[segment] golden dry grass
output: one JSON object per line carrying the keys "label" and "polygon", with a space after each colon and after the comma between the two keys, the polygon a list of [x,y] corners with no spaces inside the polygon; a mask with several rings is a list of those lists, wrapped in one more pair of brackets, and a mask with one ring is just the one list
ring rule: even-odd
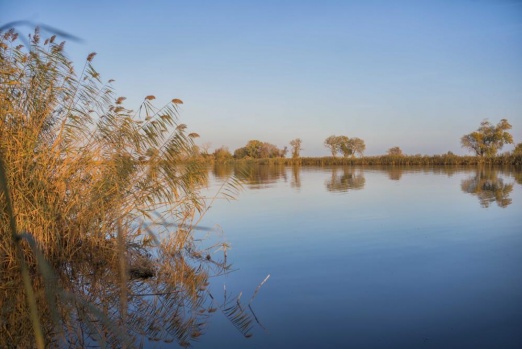
{"label": "golden dry grass", "polygon": [[214,245],[202,250],[194,236],[195,222],[208,208],[199,190],[207,181],[207,171],[193,155],[195,133],[185,134],[186,125],[177,122],[178,107],[183,101],[174,99],[160,108],[153,104],[155,96],[147,95],[136,112],[124,107],[124,97],[116,97],[110,83],[103,83],[99,74],[92,65],[94,54],[90,54],[78,75],[64,53],[64,43],[56,43],[56,36],[42,42],[38,29],[30,37],[30,47],[21,46],[17,33],[11,30],[0,36],[0,235],[0,347],[81,347],[95,343],[103,347],[134,347],[142,337],[152,340],[176,341],[186,347],[203,332],[208,310],[216,311],[207,289],[209,276],[227,271],[226,259],[216,257]]}

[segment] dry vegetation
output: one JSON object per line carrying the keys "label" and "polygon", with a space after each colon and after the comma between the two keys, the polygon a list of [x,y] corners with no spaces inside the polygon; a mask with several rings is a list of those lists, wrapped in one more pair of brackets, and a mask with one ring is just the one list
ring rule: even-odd
{"label": "dry vegetation", "polygon": [[[186,134],[186,126],[177,122],[179,98],[158,109],[153,103],[155,96],[147,96],[136,112],[126,108],[123,97],[116,98],[109,82],[105,84],[91,64],[95,54],[90,54],[78,75],[63,52],[64,43],[58,43],[55,36],[42,40],[37,29],[30,37],[29,48],[12,29],[0,37],[0,347],[82,347],[95,344],[104,347],[134,347],[142,339],[174,341],[185,347],[203,333],[206,316],[217,309],[237,310],[233,305],[216,305],[207,289],[209,276],[227,271],[226,248],[217,256],[217,245],[202,246],[195,239],[195,222],[208,207],[198,191],[206,181],[206,171],[192,155],[194,134]],[[229,317],[246,336],[252,319],[240,310]],[[231,189],[236,189],[237,182],[232,182]]]}
{"label": "dry vegetation", "polygon": [[223,163],[230,163],[277,164],[292,165],[315,166],[353,165],[361,166],[365,165],[372,166],[394,165],[405,166],[450,166],[483,165],[515,166],[519,167],[522,166],[522,154],[508,154],[488,157],[466,156],[461,156],[455,155],[451,154],[433,155],[394,155],[366,156],[358,158],[338,157],[312,157],[290,158],[250,159],[226,159],[222,161],[217,160],[214,162]]}

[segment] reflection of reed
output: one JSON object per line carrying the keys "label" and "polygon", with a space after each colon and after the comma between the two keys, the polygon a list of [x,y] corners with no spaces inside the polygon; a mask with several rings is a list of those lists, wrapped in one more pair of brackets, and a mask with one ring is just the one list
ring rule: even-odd
{"label": "reflection of reed", "polygon": [[328,191],[335,192],[346,192],[350,190],[354,190],[363,189],[365,184],[365,179],[363,173],[361,169],[356,170],[352,168],[346,167],[342,167],[342,174],[338,174],[338,168],[334,167],[331,174],[331,178],[327,180],[325,184]]}
{"label": "reflection of reed", "polygon": [[[179,249],[179,239],[191,239],[191,232],[181,228],[176,233],[177,238],[162,241],[152,253],[150,248],[135,244],[121,248],[118,241],[107,239],[103,245],[90,246],[87,240],[75,259],[63,264],[54,271],[35,249],[38,267],[31,269],[32,286],[45,342],[51,347],[77,348],[94,347],[133,347],[142,339],[169,342],[176,341],[181,347],[187,347],[203,333],[205,325],[211,313],[220,310],[245,337],[249,337],[255,315],[245,306],[235,300],[217,304],[207,287],[210,277],[227,271],[226,258],[221,261],[215,259],[210,250],[196,250],[194,243],[188,243],[185,248]],[[0,348],[34,348],[34,339],[31,335],[33,323],[27,311],[27,299],[24,293],[22,276],[17,268],[10,268],[4,263],[0,277]],[[125,256],[122,270],[122,260],[117,256]],[[26,234],[28,241],[35,241]]]}
{"label": "reflection of reed", "polygon": [[[40,29],[36,27],[29,46],[18,45],[18,33],[11,29],[0,35],[1,78],[0,95],[0,228],[0,348],[90,347],[95,344],[106,347],[133,347],[143,338],[178,342],[182,347],[200,335],[211,299],[206,287],[208,277],[226,270],[225,262],[218,262],[194,237],[192,225],[208,208],[200,190],[207,185],[207,171],[197,154],[193,139],[199,135],[185,132],[187,126],[177,122],[180,100],[175,98],[160,109],[154,105],[155,96],[147,95],[135,113],[123,105],[124,97],[116,98],[110,83],[105,84],[91,63],[95,53],[88,55],[80,75],[76,75],[73,64],[64,54],[64,43],[55,42],[56,36],[41,38]],[[153,238],[143,239],[145,226],[169,234],[158,241]],[[222,190],[236,190],[233,179]],[[154,212],[162,212],[160,221],[152,217]]]}
{"label": "reflection of reed", "polygon": [[232,176],[234,172],[234,165],[227,163],[221,163],[215,162],[212,168],[212,172],[215,177],[222,180],[226,180]]}
{"label": "reflection of reed", "polygon": [[499,207],[506,207],[512,203],[512,199],[508,196],[512,192],[514,183],[505,184],[502,178],[499,178],[496,170],[482,168],[476,172],[476,174],[466,179],[461,182],[461,188],[463,192],[477,196],[480,202],[481,206],[485,208],[489,207],[491,203],[496,202]]}
{"label": "reflection of reed", "polygon": [[[138,338],[145,337],[153,340],[176,341],[185,346],[201,332],[207,315],[206,306],[208,297],[204,291],[208,281],[208,268],[202,266],[209,263],[206,259],[187,250],[179,250],[173,242],[163,244],[152,257],[144,248],[137,245],[129,246],[125,249],[127,277],[122,276],[118,252],[123,250],[116,241],[108,239],[104,244],[88,247],[90,241],[83,242],[76,259],[66,262],[55,272],[40,273],[36,270],[32,271],[33,286],[46,342],[55,343],[61,347],[85,347],[104,344],[109,347],[132,346]],[[25,312],[25,296],[20,296],[21,279],[19,271],[4,270],[1,276],[0,297],[3,324],[0,328],[0,347],[11,344],[17,347],[32,347],[32,323]],[[51,308],[49,297],[55,302]]]}

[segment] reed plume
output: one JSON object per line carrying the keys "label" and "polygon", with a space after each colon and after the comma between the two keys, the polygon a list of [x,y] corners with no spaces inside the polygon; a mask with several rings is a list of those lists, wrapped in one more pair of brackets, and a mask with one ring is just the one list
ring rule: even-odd
{"label": "reed plume", "polygon": [[[42,43],[38,29],[31,35],[30,46],[17,45],[18,36],[12,29],[0,36],[0,155],[3,177],[0,196],[0,347],[43,347],[81,347],[97,343],[102,346],[134,346],[139,338],[179,342],[184,346],[201,335],[208,312],[206,285],[210,276],[226,271],[226,264],[214,255],[215,246],[201,247],[194,238],[194,223],[208,207],[199,190],[207,181],[207,168],[193,156],[195,133],[185,134],[186,126],[178,123],[178,106],[182,101],[176,98],[161,108],[153,104],[154,96],[148,95],[136,112],[123,105],[124,97],[115,98],[110,82],[104,83],[92,64],[95,53],[89,54],[79,76],[63,52],[64,42],[57,44],[54,36]],[[37,304],[36,312],[30,316],[26,307]],[[30,278],[21,279],[25,267]],[[37,325],[41,327],[40,334],[33,330]]]}

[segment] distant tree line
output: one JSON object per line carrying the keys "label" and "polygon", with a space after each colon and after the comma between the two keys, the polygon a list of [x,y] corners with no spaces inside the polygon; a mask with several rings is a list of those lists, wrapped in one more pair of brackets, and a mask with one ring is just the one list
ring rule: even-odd
{"label": "distant tree line", "polygon": [[[286,146],[279,148],[275,145],[270,143],[257,140],[249,140],[246,145],[235,150],[232,154],[227,147],[223,146],[217,149],[211,154],[208,153],[209,143],[203,144],[200,148],[200,154],[206,158],[212,158],[217,161],[225,161],[233,159],[284,159],[290,151],[291,160],[301,159],[301,153],[303,141],[299,138],[295,138],[289,142],[290,149]],[[513,138],[509,131],[512,127],[506,119],[502,119],[496,126],[486,120],[482,122],[479,128],[475,131],[465,135],[460,138],[462,147],[474,152],[477,157],[495,157],[505,144],[513,144]],[[325,139],[323,144],[330,152],[332,157],[336,159],[337,155],[342,155],[343,158],[355,159],[356,157],[363,158],[366,147],[364,140],[357,137],[350,137],[343,135],[331,135]],[[386,151],[386,155],[392,158],[407,157],[399,146],[393,146]],[[518,143],[510,154],[516,156],[522,155],[522,143]],[[444,157],[457,157],[450,150]],[[418,160],[422,155],[418,154],[413,157]],[[401,163],[409,160],[400,160]]]}

